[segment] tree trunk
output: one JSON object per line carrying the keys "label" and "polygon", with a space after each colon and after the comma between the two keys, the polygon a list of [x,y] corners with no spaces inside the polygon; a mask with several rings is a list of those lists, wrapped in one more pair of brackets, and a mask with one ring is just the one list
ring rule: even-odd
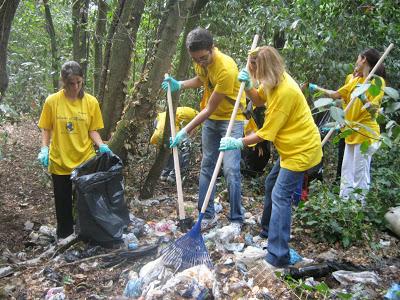
{"label": "tree trunk", "polygon": [[72,17],[73,23],[72,27],[73,35],[73,59],[78,62],[81,66],[85,77],[87,72],[88,50],[88,35],[87,31],[88,21],[88,16],[89,0],[74,0],[72,8]]}
{"label": "tree trunk", "polygon": [[10,0],[8,1],[2,1],[2,5],[0,7],[0,103],[6,91],[8,86],[8,77],[6,65],[7,65],[7,51],[9,36],[13,19],[20,0]]}
{"label": "tree trunk", "polygon": [[97,97],[99,93],[100,76],[101,72],[103,56],[103,40],[106,33],[106,29],[108,6],[105,0],[98,0],[98,7],[96,25],[95,33],[93,41],[94,47],[94,59],[93,82],[93,94]]}
{"label": "tree trunk", "polygon": [[160,40],[156,49],[155,54],[147,64],[147,67],[136,86],[132,96],[128,98],[123,117],[118,123],[114,134],[109,144],[114,153],[125,159],[127,149],[135,150],[135,145],[139,144],[138,136],[149,121],[154,119],[156,113],[155,108],[160,89],[160,85],[163,79],[164,75],[169,69],[173,55],[176,50],[176,46],[179,34],[182,30],[186,15],[194,2],[194,0],[179,1],[175,0],[169,0],[166,12],[168,15],[168,19],[163,28]]}
{"label": "tree trunk", "polygon": [[107,77],[109,70],[110,59],[111,53],[111,49],[113,38],[121,16],[122,10],[124,6],[125,0],[119,0],[118,6],[116,8],[113,14],[113,19],[109,28],[106,39],[106,44],[105,44],[103,60],[101,73],[99,81],[98,98],[99,103],[102,105],[106,88],[106,83]]}
{"label": "tree trunk", "polygon": [[[169,113],[167,112],[165,120],[164,131],[162,139],[164,139],[157,153],[156,158],[150,170],[143,186],[147,188],[142,189],[140,197],[144,199],[152,197],[157,183],[159,179],[162,170],[171,152],[168,146],[169,142],[169,138],[171,135]],[[209,0],[197,0],[192,10],[191,14],[186,23],[182,42],[179,51],[179,61],[175,77],[178,79],[183,80],[187,78],[189,69],[191,62],[185,43],[187,35],[190,31],[196,27],[200,19],[200,13]],[[179,100],[180,92],[172,93],[174,115],[176,115],[176,109],[179,105]]]}
{"label": "tree trunk", "polygon": [[51,13],[50,8],[48,2],[48,0],[43,0],[43,3],[45,11],[46,25],[46,29],[49,35],[51,44],[52,62],[52,73],[53,89],[55,93],[59,88],[59,60],[57,46],[55,31],[54,27]]}
{"label": "tree trunk", "polygon": [[131,63],[131,57],[136,40],[136,36],[140,23],[141,17],[144,7],[144,0],[137,0],[135,1],[126,1],[122,11],[119,23],[112,42],[109,70],[106,82],[106,88],[102,105],[102,113],[105,127],[102,131],[103,139],[108,140],[111,133],[115,128],[117,122],[121,116],[127,92],[127,83],[129,79],[129,74]]}

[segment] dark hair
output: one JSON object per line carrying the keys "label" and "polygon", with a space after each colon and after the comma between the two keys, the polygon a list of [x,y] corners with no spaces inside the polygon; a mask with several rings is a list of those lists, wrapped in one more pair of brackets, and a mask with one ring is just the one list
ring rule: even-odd
{"label": "dark hair", "polygon": [[[61,77],[64,83],[68,81],[71,76],[79,76],[83,78],[83,71],[81,67],[78,62],[74,61],[67,61],[62,65],[61,72]],[[84,94],[84,88],[82,84],[82,87],[78,95],[79,98],[83,98]]]}
{"label": "dark hair", "polygon": [[[368,48],[360,53],[360,56],[366,58],[366,59],[368,63],[371,68],[375,67],[376,63],[377,63],[381,56],[378,50],[377,50],[373,48]],[[386,73],[385,68],[383,64],[381,64],[376,71],[375,74],[385,79],[386,77]]]}
{"label": "dark hair", "polygon": [[208,30],[201,28],[197,28],[189,32],[186,39],[186,46],[188,50],[192,52],[202,50],[211,50],[213,46],[213,38],[211,34]]}

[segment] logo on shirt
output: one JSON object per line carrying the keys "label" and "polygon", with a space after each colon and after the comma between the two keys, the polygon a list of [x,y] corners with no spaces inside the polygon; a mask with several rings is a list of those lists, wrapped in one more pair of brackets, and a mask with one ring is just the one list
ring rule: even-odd
{"label": "logo on shirt", "polygon": [[74,130],[73,125],[73,123],[71,122],[67,122],[66,125],[66,129],[68,132],[72,132]]}

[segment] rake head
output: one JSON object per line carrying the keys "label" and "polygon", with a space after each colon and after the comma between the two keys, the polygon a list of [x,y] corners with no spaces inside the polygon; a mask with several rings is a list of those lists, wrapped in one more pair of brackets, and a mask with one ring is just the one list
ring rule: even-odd
{"label": "rake head", "polygon": [[177,272],[199,265],[204,264],[211,269],[213,268],[213,265],[204,242],[203,238],[201,234],[201,226],[202,214],[200,214],[199,219],[193,228],[189,232],[178,239],[173,243],[163,250],[162,255],[162,260],[165,265],[173,267]]}

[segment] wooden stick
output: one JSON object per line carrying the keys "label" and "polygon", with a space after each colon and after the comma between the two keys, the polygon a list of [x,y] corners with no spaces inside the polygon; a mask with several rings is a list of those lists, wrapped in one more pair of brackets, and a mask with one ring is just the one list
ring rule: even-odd
{"label": "wooden stick", "polygon": [[[382,63],[383,61],[392,49],[394,46],[394,45],[392,42],[378,61],[374,67],[370,72],[364,82],[365,83],[367,83],[370,78],[374,75],[376,71]],[[325,137],[322,142],[322,146],[324,146],[331,136],[335,130],[335,128],[331,128],[330,130]],[[354,102],[357,98],[358,97],[353,97],[349,103],[346,107],[344,111],[344,114],[346,114],[349,110]]]}
{"label": "wooden stick", "polygon": [[[173,147],[172,150],[173,152],[174,166],[176,181],[178,201],[178,215],[180,220],[185,219],[185,213],[183,199],[182,181],[181,179],[180,166],[178,152],[178,147]],[[174,139],[176,135],[175,121],[175,117],[174,115],[172,99],[171,90],[170,84],[168,84],[167,97],[169,116],[170,121],[171,135],[172,139]],[[165,78],[168,77],[168,74],[165,74]]]}
{"label": "wooden stick", "polygon": [[[218,158],[212,177],[209,186],[200,212],[204,214],[209,202],[211,194],[219,172],[223,160],[224,152],[225,151],[221,151]],[[240,86],[239,92],[235,102],[234,108],[230,119],[227,131],[225,137],[229,137],[231,133],[236,117],[240,102],[245,86],[245,82],[242,82]],[[252,45],[251,50],[255,49],[258,42],[259,36],[256,34],[254,37]],[[247,60],[246,69],[248,69],[250,62],[250,54]]]}

